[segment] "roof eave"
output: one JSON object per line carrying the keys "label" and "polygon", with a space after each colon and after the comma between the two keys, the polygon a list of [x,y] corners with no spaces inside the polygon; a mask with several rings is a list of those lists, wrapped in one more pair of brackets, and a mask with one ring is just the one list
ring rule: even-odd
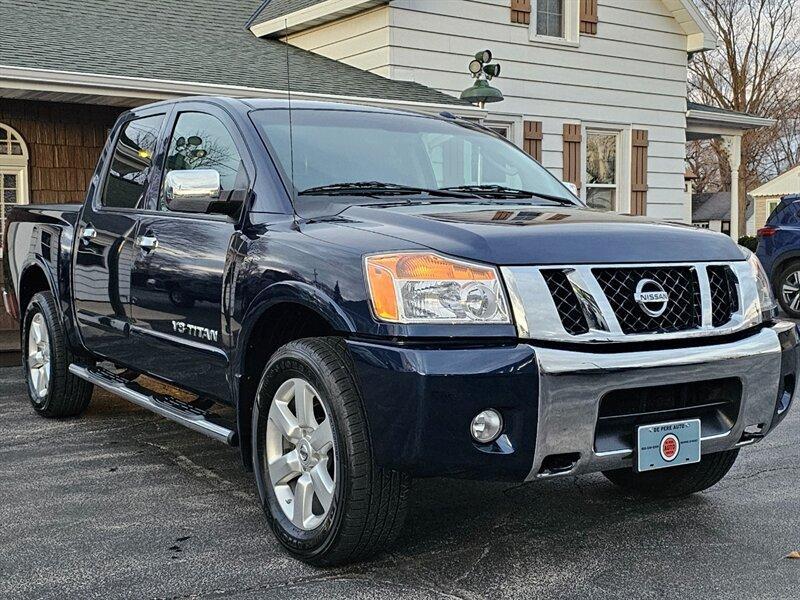
{"label": "roof eave", "polygon": [[[161,79],[154,79],[53,70],[24,68],[0,65],[0,92],[4,89],[18,91],[71,93],[151,101],[172,99],[189,96],[227,96],[239,98],[288,98],[286,90]],[[486,118],[487,112],[471,105],[459,104],[454,97],[454,104],[398,100],[292,91],[291,96],[298,99],[343,102],[390,108],[401,108],[430,113],[448,111],[455,115],[478,119]]]}
{"label": "roof eave", "polygon": [[387,4],[390,0],[325,0],[318,4],[262,22],[253,24],[249,30],[257,37],[278,37],[295,33],[331,22],[332,22],[382,4]]}
{"label": "roof eave", "polygon": [[715,49],[719,43],[718,36],[692,0],[662,0],[687,36],[686,52],[701,52]]}

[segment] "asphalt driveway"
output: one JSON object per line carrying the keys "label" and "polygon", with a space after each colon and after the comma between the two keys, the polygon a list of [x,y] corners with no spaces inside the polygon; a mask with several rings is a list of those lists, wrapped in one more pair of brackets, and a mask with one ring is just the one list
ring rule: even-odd
{"label": "asphalt driveway", "polygon": [[416,482],[407,526],[398,546],[372,563],[336,570],[314,570],[286,556],[266,530],[251,477],[242,471],[236,452],[106,394],[97,393],[87,414],[79,420],[49,421],[37,417],[27,403],[18,367],[0,369],[0,598],[403,598],[734,598],[800,598],[800,561],[784,558],[800,545],[800,411],[796,408],[772,438],[743,452],[729,477],[710,491],[682,501],[639,501],[618,491],[601,476],[586,476],[553,482],[517,485],[436,480]]}

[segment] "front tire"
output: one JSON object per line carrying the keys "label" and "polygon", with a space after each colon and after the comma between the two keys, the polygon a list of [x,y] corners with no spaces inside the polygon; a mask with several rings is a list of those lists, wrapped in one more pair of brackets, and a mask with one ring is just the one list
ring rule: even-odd
{"label": "front tire", "polygon": [[400,532],[405,516],[410,481],[407,475],[379,468],[374,464],[364,409],[344,342],[335,338],[310,338],[289,343],[278,350],[266,366],[256,396],[252,423],[254,468],[260,501],[275,535],[289,552],[308,563],[319,566],[332,566],[369,558],[389,546]]}
{"label": "front tire", "polygon": [[74,358],[61,323],[54,296],[48,291],[35,294],[28,305],[24,316],[22,333],[23,365],[28,386],[29,398],[35,411],[42,416],[56,418],[78,416],[85,410],[90,401],[93,389],[91,384],[71,374],[68,369]]}
{"label": "front tire", "polygon": [[776,295],[780,305],[784,312],[789,316],[796,319],[800,319],[800,261],[795,261],[782,268],[776,282]]}
{"label": "front tire", "polygon": [[704,455],[699,463],[639,473],[630,468],[602,472],[611,482],[631,493],[642,496],[661,498],[677,498],[687,496],[708,489],[720,481],[730,471],[739,453],[739,449]]}

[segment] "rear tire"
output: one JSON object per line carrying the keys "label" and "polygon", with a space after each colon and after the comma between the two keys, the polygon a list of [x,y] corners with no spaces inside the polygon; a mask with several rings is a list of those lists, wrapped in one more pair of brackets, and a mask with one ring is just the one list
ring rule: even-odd
{"label": "rear tire", "polygon": [[610,481],[629,492],[642,496],[662,498],[675,498],[687,496],[707,489],[719,482],[731,469],[738,455],[739,449],[704,455],[699,463],[639,473],[630,468],[602,472]]}
{"label": "rear tire", "polygon": [[[344,341],[334,338],[311,338],[288,343],[275,353],[266,366],[257,392],[252,421],[254,470],[261,503],[274,534],[288,551],[305,562],[318,566],[332,566],[366,559],[386,549],[399,534],[405,517],[410,480],[405,474],[380,468],[374,462],[364,409]],[[307,404],[299,404],[297,398],[307,398]],[[278,464],[292,465],[277,471]]]}
{"label": "rear tire", "polygon": [[75,358],[70,348],[60,319],[55,300],[51,292],[47,291],[35,294],[26,309],[23,321],[22,338],[23,366],[28,386],[29,398],[35,411],[42,416],[56,418],[78,416],[85,410],[90,401],[93,389],[91,384],[71,374],[67,369]]}
{"label": "rear tire", "polygon": [[789,316],[796,319],[800,319],[800,261],[793,261],[781,269],[775,284],[775,292],[780,305],[784,312]]}

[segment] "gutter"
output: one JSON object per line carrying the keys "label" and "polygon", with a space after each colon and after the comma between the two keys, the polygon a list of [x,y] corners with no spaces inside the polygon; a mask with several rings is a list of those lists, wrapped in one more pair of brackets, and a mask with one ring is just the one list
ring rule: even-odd
{"label": "gutter", "polygon": [[732,114],[710,111],[688,110],[686,113],[687,121],[691,120],[697,123],[721,124],[744,129],[752,129],[771,126],[777,123],[775,119],[754,116],[742,114]]}
{"label": "gutter", "polygon": [[[127,98],[146,102],[174,99],[189,96],[226,96],[241,98],[285,99],[289,93],[285,90],[162,79],[139,78],[55,70],[24,68],[0,65],[0,98],[3,89]],[[449,112],[455,115],[473,119],[484,119],[489,113],[474,106],[458,104],[434,103],[291,91],[292,99],[329,101],[360,104],[378,107],[413,110],[429,113]]]}

